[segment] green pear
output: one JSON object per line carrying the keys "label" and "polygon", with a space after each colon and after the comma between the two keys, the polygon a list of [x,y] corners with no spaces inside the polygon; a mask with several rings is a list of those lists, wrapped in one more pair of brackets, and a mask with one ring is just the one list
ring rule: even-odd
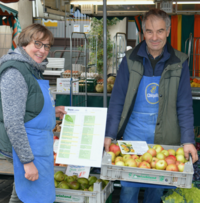
{"label": "green pear", "polygon": [[64,179],[64,173],[61,171],[57,171],[54,175],[54,179],[57,181],[63,181]]}
{"label": "green pear", "polygon": [[71,176],[75,178],[73,179],[76,180],[78,179],[78,176],[76,175]]}
{"label": "green pear", "polygon": [[106,184],[104,182],[102,179],[97,179],[95,183],[98,183],[102,182],[102,188],[104,188]]}
{"label": "green pear", "polygon": [[68,176],[67,178],[66,176],[66,181],[69,182],[70,182],[74,181],[74,177],[72,176]]}
{"label": "green pear", "polygon": [[58,183],[54,178],[54,183],[56,189],[58,187]]}
{"label": "green pear", "polygon": [[68,177],[65,173],[64,175],[64,181],[67,181],[67,177]]}
{"label": "green pear", "polygon": [[94,176],[91,176],[88,178],[89,184],[89,185],[93,185],[96,181],[98,179]]}
{"label": "green pear", "polygon": [[89,188],[89,184],[83,183],[80,184],[80,189],[85,190],[83,189],[88,189]]}
{"label": "green pear", "polygon": [[65,189],[70,189],[70,187],[68,185],[67,181],[62,181],[58,184],[58,188]]}
{"label": "green pear", "polygon": [[89,191],[93,191],[93,185],[91,185],[88,189]]}
{"label": "green pear", "polygon": [[71,189],[78,190],[80,187],[80,183],[77,182],[77,181],[73,181],[69,183],[70,190]]}
{"label": "green pear", "polygon": [[80,183],[82,183],[89,184],[89,183],[88,179],[84,178],[79,178],[76,180]]}
{"label": "green pear", "polygon": [[106,186],[109,182],[109,180],[103,180],[103,181],[105,185]]}

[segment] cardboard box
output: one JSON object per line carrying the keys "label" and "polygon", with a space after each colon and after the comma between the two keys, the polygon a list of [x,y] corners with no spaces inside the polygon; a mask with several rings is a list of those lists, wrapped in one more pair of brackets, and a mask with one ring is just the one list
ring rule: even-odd
{"label": "cardboard box", "polygon": [[[71,78],[57,78],[57,92],[68,93],[70,93],[70,82]],[[73,93],[79,93],[79,82],[78,80],[73,78],[73,81],[75,82],[72,83]]]}

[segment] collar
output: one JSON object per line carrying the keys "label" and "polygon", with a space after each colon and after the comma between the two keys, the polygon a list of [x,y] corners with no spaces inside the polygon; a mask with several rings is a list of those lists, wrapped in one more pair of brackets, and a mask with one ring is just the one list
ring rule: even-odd
{"label": "collar", "polygon": [[148,46],[146,46],[146,51],[149,58],[150,56],[150,58],[155,60],[160,58],[160,56],[161,58],[164,52],[164,47],[162,50],[161,54],[159,55],[155,58],[150,54],[148,50]]}

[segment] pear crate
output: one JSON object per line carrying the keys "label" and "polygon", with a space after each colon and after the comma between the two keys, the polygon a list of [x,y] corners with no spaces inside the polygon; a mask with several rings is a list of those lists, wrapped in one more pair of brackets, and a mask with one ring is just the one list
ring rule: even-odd
{"label": "pear crate", "polygon": [[[113,184],[110,180],[109,182],[102,191],[102,182],[98,183],[94,183],[93,187],[93,191],[71,190],[73,189],[62,189],[56,188],[56,198],[55,202],[70,202],[77,203],[75,202],[84,203],[105,203],[108,198],[113,191],[114,189]],[[65,172],[66,168],[67,167],[61,167],[55,166],[54,169],[54,173],[58,171],[62,171]]]}
{"label": "pear crate", "polygon": [[[140,183],[155,184],[160,185],[173,186],[183,188],[191,188],[192,186],[192,180],[194,172],[192,160],[191,156],[189,160],[185,165],[184,170],[183,172],[170,171],[153,169],[149,169],[134,167],[120,166],[116,165],[112,165],[111,156],[111,155],[105,152],[102,161],[100,178],[103,179],[114,181],[118,180],[125,181]],[[161,145],[165,150],[172,149],[177,150],[181,146]],[[152,147],[157,144],[147,144],[151,147]]]}

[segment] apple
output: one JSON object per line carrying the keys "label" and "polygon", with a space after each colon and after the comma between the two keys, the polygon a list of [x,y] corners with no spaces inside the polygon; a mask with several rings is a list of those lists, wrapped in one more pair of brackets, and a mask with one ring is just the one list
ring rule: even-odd
{"label": "apple", "polygon": [[168,149],[169,155],[174,155],[174,157],[176,153],[174,149]]}
{"label": "apple", "polygon": [[110,145],[109,150],[110,152],[114,152],[116,157],[117,156],[119,155],[121,151],[120,152],[120,147],[115,144],[111,144],[113,145]]}
{"label": "apple", "polygon": [[123,161],[119,161],[115,163],[115,165],[120,166],[125,166],[124,162]]}
{"label": "apple", "polygon": [[138,158],[142,161],[143,161],[143,157],[141,156]]}
{"label": "apple", "polygon": [[142,157],[142,161],[148,161],[146,162],[151,163],[152,159],[152,155],[150,153],[146,152],[147,153],[144,153]]}
{"label": "apple", "polygon": [[137,165],[138,168],[139,165],[142,161],[139,159],[135,159],[135,161]]}
{"label": "apple", "polygon": [[177,161],[176,162],[177,167],[180,163],[181,163],[183,162]]}
{"label": "apple", "polygon": [[170,158],[173,158],[176,162],[176,156],[172,155],[167,156]]}
{"label": "apple", "polygon": [[133,160],[132,158],[125,161],[125,166],[132,167],[137,167],[137,162],[136,164],[135,160]]}
{"label": "apple", "polygon": [[111,155],[111,159],[113,163],[115,160],[115,153],[113,152],[106,152]]}
{"label": "apple", "polygon": [[117,156],[115,159],[115,163],[119,161],[123,161],[124,162],[122,157],[121,156]]}
{"label": "apple", "polygon": [[166,171],[179,171],[179,170],[176,164],[169,164],[168,166],[167,164]]}
{"label": "apple", "polygon": [[164,160],[166,157],[163,153],[159,152],[158,154],[157,152],[156,158],[158,158],[160,160]]}
{"label": "apple", "polygon": [[153,157],[150,165],[151,165],[151,168],[155,168],[156,163],[159,159],[155,157]]}
{"label": "apple", "polygon": [[131,159],[131,155],[129,154],[125,154],[127,155],[123,156],[123,161],[125,161],[129,159],[130,157]]}
{"label": "apple", "polygon": [[138,159],[140,157],[138,155],[134,154],[132,154],[131,157],[133,159]]}
{"label": "apple", "polygon": [[151,149],[151,148],[148,144],[148,148]]}
{"label": "apple", "polygon": [[183,155],[184,157],[184,152],[183,147],[181,147],[176,150],[176,155]]}
{"label": "apple", "polygon": [[161,152],[161,151],[165,149],[160,145],[154,145],[152,148],[156,150],[157,153]]}
{"label": "apple", "polygon": [[156,163],[156,169],[159,170],[165,170],[167,166],[167,162],[164,160],[158,160]]}
{"label": "apple", "polygon": [[162,150],[161,153],[163,153],[166,157],[169,156],[169,152],[166,150]]}
{"label": "apple", "polygon": [[176,164],[176,162],[173,158],[169,157],[166,157],[165,160],[169,166],[171,164]]}
{"label": "apple", "polygon": [[112,161],[112,165],[115,165],[114,161],[113,163]]}
{"label": "apple", "polygon": [[155,149],[151,148],[150,148],[147,152],[151,154],[153,156],[151,157],[156,157],[156,155],[157,153]]}
{"label": "apple", "polygon": [[178,166],[178,168],[179,172],[183,172],[184,170],[185,163],[180,163]]}
{"label": "apple", "polygon": [[149,163],[145,161],[142,161],[139,165],[138,167],[141,168],[145,168],[150,169],[151,167]]}
{"label": "apple", "polygon": [[184,161],[185,163],[189,161],[184,157],[186,159]]}
{"label": "apple", "polygon": [[185,158],[184,155],[180,154],[176,155],[177,162],[178,161],[179,161],[183,163],[185,162]]}

